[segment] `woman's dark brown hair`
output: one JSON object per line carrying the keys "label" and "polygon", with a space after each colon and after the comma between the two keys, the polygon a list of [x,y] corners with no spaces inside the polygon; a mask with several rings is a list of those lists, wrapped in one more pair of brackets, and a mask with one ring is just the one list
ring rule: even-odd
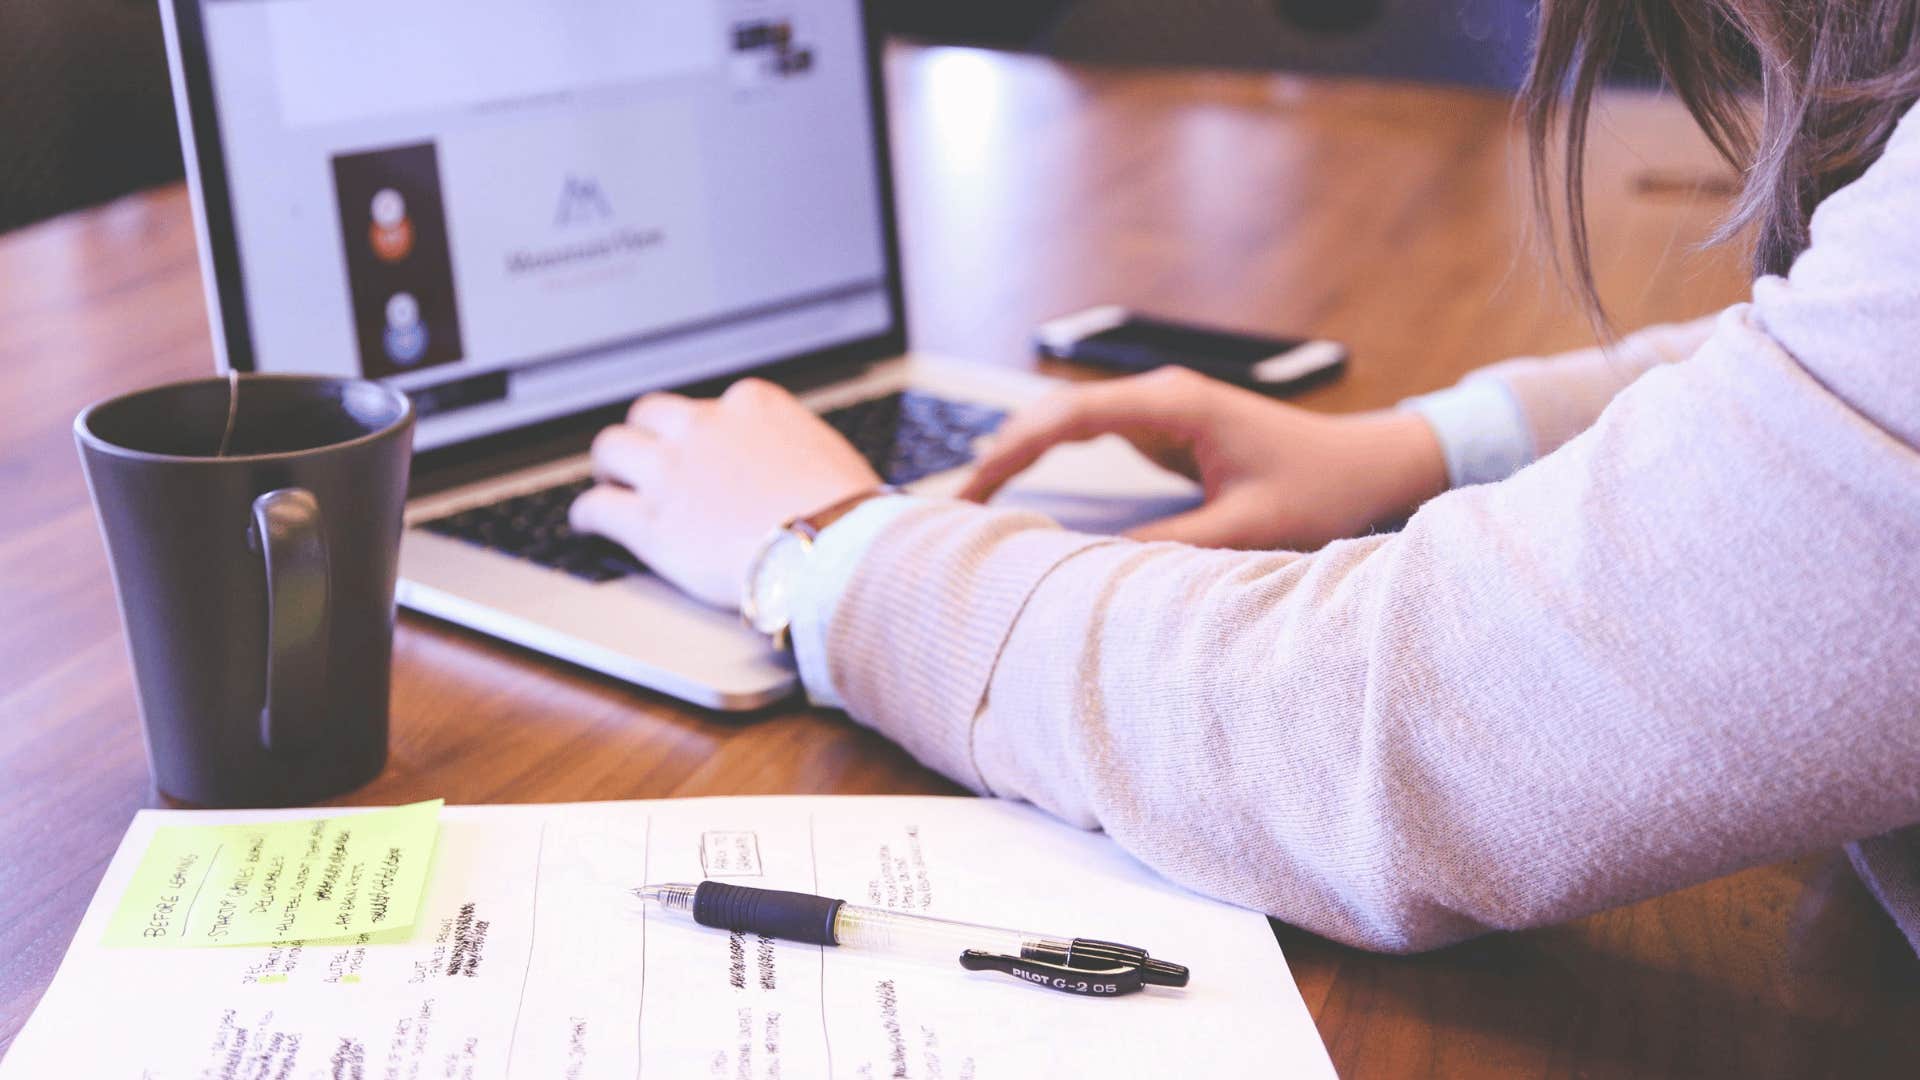
{"label": "woman's dark brown hair", "polygon": [[1743,175],[1739,198],[1713,238],[1717,242],[1752,229],[1756,272],[1782,273],[1807,245],[1809,220],[1816,203],[1855,178],[1877,158],[1898,120],[1920,95],[1920,0],[1543,0],[1535,57],[1521,96],[1533,165],[1534,199],[1553,236],[1555,150],[1562,152],[1560,203],[1566,214],[1566,252],[1573,286],[1596,317],[1601,309],[1590,264],[1582,169],[1591,101],[1625,33],[1640,33],[1665,79],[1721,155]]}

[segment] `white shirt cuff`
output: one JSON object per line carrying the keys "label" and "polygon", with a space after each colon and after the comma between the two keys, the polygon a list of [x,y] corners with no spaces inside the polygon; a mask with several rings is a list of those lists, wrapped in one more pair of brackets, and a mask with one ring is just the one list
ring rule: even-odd
{"label": "white shirt cuff", "polygon": [[1532,435],[1517,400],[1502,380],[1491,378],[1470,379],[1453,387],[1407,399],[1399,407],[1419,413],[1433,429],[1442,448],[1451,487],[1456,488],[1502,480],[1529,464],[1536,456]]}
{"label": "white shirt cuff", "polygon": [[900,514],[928,501],[922,498],[897,495],[868,500],[822,531],[816,539],[798,580],[793,582],[790,633],[798,672],[812,704],[840,709],[844,705],[831,679],[827,659],[827,635],[839,602],[873,539]]}

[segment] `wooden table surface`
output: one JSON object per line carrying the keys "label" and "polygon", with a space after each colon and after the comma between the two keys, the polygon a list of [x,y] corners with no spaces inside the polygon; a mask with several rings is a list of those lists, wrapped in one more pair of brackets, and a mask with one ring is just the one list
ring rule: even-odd
{"label": "wooden table surface", "polygon": [[[1106,71],[967,50],[895,48],[888,57],[912,336],[917,349],[989,363],[1027,365],[1029,329],[1041,319],[1105,301],[1274,332],[1309,332],[1348,341],[1356,354],[1347,377],[1305,399],[1329,411],[1382,406],[1503,356],[1587,344],[1592,332],[1526,251],[1523,150],[1503,99],[1462,91],[1281,76]],[[187,198],[176,186],[0,237],[0,475],[9,507],[0,522],[0,1050],[5,1049],[46,986],[132,813],[153,804],[112,588],[69,431],[83,404],[136,386],[210,371],[210,350]],[[1286,956],[1344,1076],[1914,1075],[1920,1058],[1920,968],[1837,854],[1824,851],[1550,929],[1485,939],[1414,959],[1372,956],[1283,929]],[[398,629],[391,765],[347,803],[570,801],[752,793],[952,793],[958,789],[839,714],[786,706],[746,720],[708,713],[406,614]],[[1620,326],[1698,315],[1740,298],[1746,278],[1737,252],[1692,252],[1722,207],[1727,179],[1673,103],[1641,95],[1614,95],[1590,168],[1598,275]]]}

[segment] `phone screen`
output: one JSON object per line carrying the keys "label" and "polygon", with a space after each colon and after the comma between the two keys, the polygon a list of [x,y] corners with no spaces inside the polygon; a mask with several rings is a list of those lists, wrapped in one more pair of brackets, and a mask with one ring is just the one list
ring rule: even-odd
{"label": "phone screen", "polygon": [[1115,370],[1135,372],[1166,366],[1187,367],[1217,379],[1270,390],[1297,387],[1338,371],[1346,359],[1346,348],[1332,341],[1257,335],[1192,325],[1130,313],[1111,306],[1068,317],[1042,327],[1038,337],[1043,351],[1061,358]]}
{"label": "phone screen", "polygon": [[1127,353],[1156,357],[1158,364],[1200,362],[1250,367],[1257,362],[1288,352],[1306,342],[1301,339],[1265,337],[1180,324],[1155,318],[1133,316],[1119,325],[1089,336],[1079,343],[1079,349],[1105,353]]}

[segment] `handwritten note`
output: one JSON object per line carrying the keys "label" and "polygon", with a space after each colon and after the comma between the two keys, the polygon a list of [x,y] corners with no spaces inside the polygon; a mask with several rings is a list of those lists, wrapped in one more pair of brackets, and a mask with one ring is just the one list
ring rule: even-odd
{"label": "handwritten note", "polygon": [[370,934],[390,935],[414,925],[439,832],[441,799],[383,810],[331,817],[203,826],[160,826],[155,832],[111,918],[102,944],[113,947],[210,947],[328,940]]}

